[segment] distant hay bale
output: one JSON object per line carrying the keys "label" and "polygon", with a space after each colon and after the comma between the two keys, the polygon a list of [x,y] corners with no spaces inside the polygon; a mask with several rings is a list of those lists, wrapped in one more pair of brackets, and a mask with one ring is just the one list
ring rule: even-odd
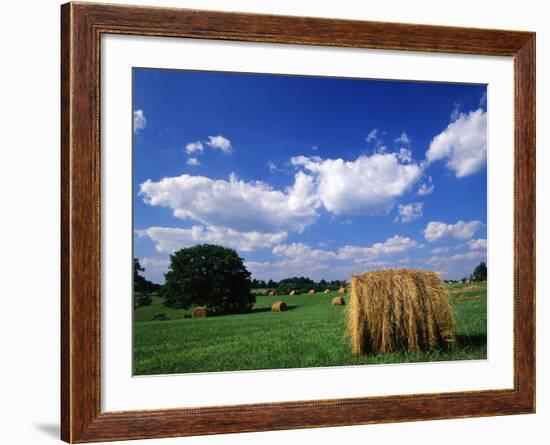
{"label": "distant hay bale", "polygon": [[280,312],[285,311],[287,310],[287,306],[285,302],[281,301],[276,301],[278,302],[273,303],[271,310],[273,312]]}
{"label": "distant hay bale", "polygon": [[330,293],[330,289],[325,289],[323,293],[326,294]]}
{"label": "distant hay bale", "polygon": [[275,296],[278,294],[274,291],[269,291],[268,294],[268,296]]}
{"label": "distant hay bale", "polygon": [[315,290],[313,289],[311,289],[308,293],[311,295],[315,294]]}
{"label": "distant hay bale", "polygon": [[343,294],[346,292],[346,288],[342,287],[340,287],[338,291],[338,293]]}
{"label": "distant hay bale", "polygon": [[289,294],[290,296],[299,295],[299,291],[296,290],[292,290]]}
{"label": "distant hay bale", "polygon": [[352,277],[351,299],[347,312],[348,333],[350,337],[354,354],[378,353],[388,353],[394,351],[418,352],[439,347],[451,347],[455,341],[454,325],[452,312],[443,283],[435,273],[412,269],[385,269],[387,270],[373,271]]}
{"label": "distant hay bale", "polygon": [[208,316],[208,312],[206,308],[204,307],[198,307],[192,311],[192,318],[205,318]]}
{"label": "distant hay bale", "polygon": [[332,300],[332,305],[334,306],[338,306],[345,305],[345,301],[343,297],[334,297]]}

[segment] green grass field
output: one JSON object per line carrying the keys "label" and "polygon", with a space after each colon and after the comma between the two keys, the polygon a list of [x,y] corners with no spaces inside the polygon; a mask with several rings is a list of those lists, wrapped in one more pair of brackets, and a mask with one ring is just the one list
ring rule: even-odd
{"label": "green grass field", "polygon": [[[229,315],[200,319],[189,319],[191,311],[175,310],[163,306],[161,297],[155,296],[151,305],[134,310],[134,374],[141,375],[242,370],[293,368],[347,365],[482,359],[486,359],[486,284],[482,283],[472,290],[470,285],[448,285],[451,305],[454,311],[459,345],[450,350],[438,350],[421,353],[410,353],[404,352],[356,357],[351,355],[349,343],[345,336],[345,306],[333,307],[330,302],[337,293],[292,296],[258,296],[252,313],[237,315]],[[273,301],[283,300],[289,305],[289,311],[273,314],[270,310]],[[160,314],[166,321],[153,321]]]}

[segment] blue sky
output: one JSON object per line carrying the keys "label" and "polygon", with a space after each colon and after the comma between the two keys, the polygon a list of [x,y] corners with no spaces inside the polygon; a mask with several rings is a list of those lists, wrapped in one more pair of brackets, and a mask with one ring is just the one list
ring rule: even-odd
{"label": "blue sky", "polygon": [[268,280],[302,275],[317,279],[349,279],[352,273],[387,267],[417,267],[441,272],[444,278],[461,278],[470,274],[477,263],[486,260],[487,142],[486,85],[436,83],[147,69],[133,69],[134,178],[134,256],[139,257],[148,278],[161,283],[173,250],[205,242],[236,248],[255,278]]}

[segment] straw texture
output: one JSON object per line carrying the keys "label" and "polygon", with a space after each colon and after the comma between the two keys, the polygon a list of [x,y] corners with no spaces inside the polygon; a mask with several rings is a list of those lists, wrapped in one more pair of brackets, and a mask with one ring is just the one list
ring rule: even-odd
{"label": "straw texture", "polygon": [[418,352],[424,350],[453,346],[455,340],[454,325],[452,313],[445,288],[436,273],[412,269],[389,269],[369,272],[352,277],[351,296],[347,312],[348,333],[350,337],[353,354],[386,353],[397,351]]}

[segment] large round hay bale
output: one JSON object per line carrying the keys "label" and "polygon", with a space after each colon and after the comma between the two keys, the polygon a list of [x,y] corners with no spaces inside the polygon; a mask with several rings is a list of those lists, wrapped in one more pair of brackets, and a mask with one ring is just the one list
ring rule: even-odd
{"label": "large round hay bale", "polygon": [[277,295],[275,291],[269,291],[268,294],[268,296],[275,296]]}
{"label": "large round hay bale", "polygon": [[338,293],[343,294],[347,291],[346,290],[345,287],[341,287],[340,289],[339,287]]}
{"label": "large round hay bale", "polygon": [[192,318],[205,318],[208,316],[208,312],[206,308],[204,307],[198,307],[192,311]]}
{"label": "large round hay bale", "polygon": [[289,294],[291,296],[297,295],[300,293],[296,290],[292,290]]}
{"label": "large round hay bale", "polygon": [[271,310],[273,312],[280,312],[285,311],[287,310],[287,306],[285,302],[281,301],[276,301],[278,302],[273,303]]}
{"label": "large round hay bale", "polygon": [[307,293],[311,295],[315,294],[315,290],[313,289],[312,289]]}
{"label": "large round hay bale", "polygon": [[454,325],[452,312],[443,283],[435,273],[412,269],[385,269],[387,270],[373,271],[352,277],[351,299],[347,312],[348,331],[352,345],[352,352],[356,354],[377,353],[385,353],[404,350],[414,352],[443,347],[453,346],[455,340]]}
{"label": "large round hay bale", "polygon": [[335,306],[345,305],[345,301],[344,298],[339,296],[332,299],[332,305]]}
{"label": "large round hay bale", "polygon": [[326,294],[330,293],[330,289],[325,289],[323,293]]}

